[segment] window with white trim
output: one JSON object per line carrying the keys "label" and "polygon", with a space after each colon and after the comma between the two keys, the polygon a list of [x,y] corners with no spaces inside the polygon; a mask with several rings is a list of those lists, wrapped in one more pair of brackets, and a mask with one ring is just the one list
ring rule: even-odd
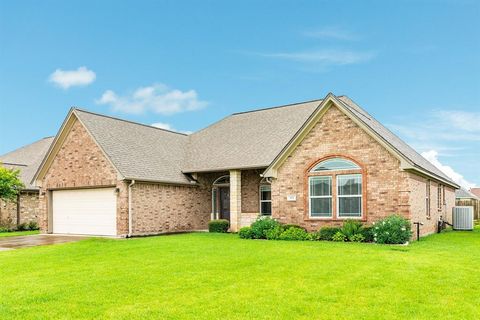
{"label": "window with white trim", "polygon": [[271,215],[272,213],[271,200],[271,186],[268,184],[263,184],[261,185],[260,186],[260,214],[263,215]]}
{"label": "window with white trim", "polygon": [[308,174],[308,203],[309,217],[312,218],[338,219],[361,218],[363,214],[363,187],[362,170],[355,162],[342,158],[330,158],[319,163],[313,167]]}
{"label": "window with white trim", "polygon": [[332,217],[332,176],[313,176],[309,178],[309,211],[311,217]]}
{"label": "window with white trim", "polygon": [[357,217],[357,218],[362,216],[362,174],[352,174],[350,175],[337,175],[337,207],[338,217],[345,218],[352,218]]}

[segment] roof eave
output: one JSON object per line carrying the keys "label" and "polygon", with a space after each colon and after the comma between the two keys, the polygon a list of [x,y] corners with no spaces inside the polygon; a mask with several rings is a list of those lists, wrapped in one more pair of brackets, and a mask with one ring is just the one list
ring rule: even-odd
{"label": "roof eave", "polygon": [[268,167],[268,163],[263,165],[243,166],[236,166],[218,167],[212,168],[196,169],[192,169],[182,170],[182,173],[186,174],[195,173],[201,173],[216,172],[234,170],[249,170],[264,169]]}

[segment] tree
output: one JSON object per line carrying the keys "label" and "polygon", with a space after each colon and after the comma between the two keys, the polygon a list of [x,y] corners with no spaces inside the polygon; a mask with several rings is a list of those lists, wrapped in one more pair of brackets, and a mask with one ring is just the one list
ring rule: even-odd
{"label": "tree", "polygon": [[24,189],[24,185],[19,177],[21,171],[12,169],[8,169],[0,165],[0,199],[6,201],[15,200],[18,194],[23,187]]}

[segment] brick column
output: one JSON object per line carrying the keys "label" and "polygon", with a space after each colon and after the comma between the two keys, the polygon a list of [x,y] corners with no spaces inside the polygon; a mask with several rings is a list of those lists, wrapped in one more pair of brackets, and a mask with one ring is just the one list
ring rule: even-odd
{"label": "brick column", "polygon": [[237,232],[240,227],[241,205],[241,170],[230,170],[230,230],[233,232]]}

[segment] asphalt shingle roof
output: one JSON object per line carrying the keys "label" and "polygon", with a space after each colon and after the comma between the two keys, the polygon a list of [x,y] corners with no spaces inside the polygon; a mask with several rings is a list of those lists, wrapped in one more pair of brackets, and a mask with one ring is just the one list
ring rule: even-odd
{"label": "asphalt shingle roof", "polygon": [[152,181],[179,183],[189,183],[188,179],[182,172],[186,160],[185,147],[188,141],[188,135],[173,132],[158,128],[100,115],[77,109],[74,112],[110,159],[117,169],[125,178]]}
{"label": "asphalt shingle roof", "polygon": [[0,162],[4,167],[12,169],[19,169],[21,181],[24,183],[26,189],[33,190],[39,189],[32,185],[31,181],[41,163],[54,139],[54,137],[47,137],[40,140],[0,156]]}
{"label": "asphalt shingle roof", "polygon": [[476,195],[469,191],[463,188],[462,188],[455,190],[455,194],[456,198],[464,198],[475,199],[479,200],[480,198],[476,196]]}
{"label": "asphalt shingle roof", "polygon": [[234,114],[202,130],[192,134],[190,138],[188,152],[189,158],[185,172],[205,171],[218,169],[241,168],[256,168],[267,167],[301,127],[316,108],[322,100],[313,101],[255,111]]}
{"label": "asphalt shingle roof", "polygon": [[[177,183],[190,183],[190,178],[183,173],[248,168],[267,168],[321,104],[322,99],[300,103],[233,114],[191,135],[187,135],[89,112],[78,109],[72,110],[89,131],[120,173],[127,179]],[[352,114],[417,167],[453,183],[447,176],[345,95],[337,98]]]}

